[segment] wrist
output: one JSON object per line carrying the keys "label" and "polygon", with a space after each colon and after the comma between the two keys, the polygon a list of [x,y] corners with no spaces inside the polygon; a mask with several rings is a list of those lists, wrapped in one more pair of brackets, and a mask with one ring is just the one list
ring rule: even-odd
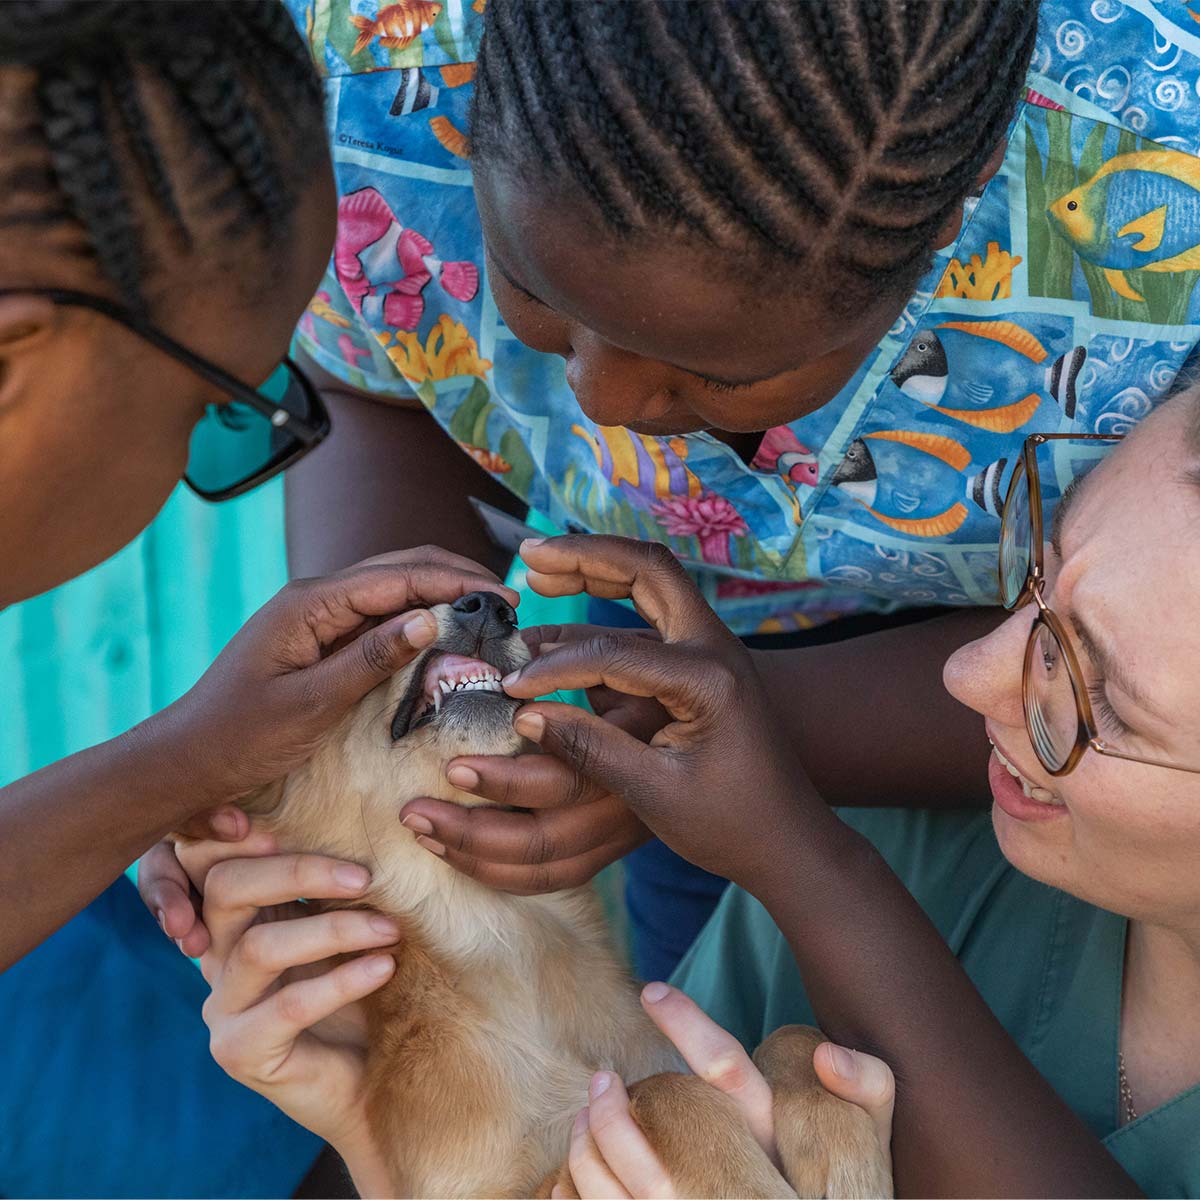
{"label": "wrist", "polygon": [[369,1132],[364,1129],[330,1143],[341,1159],[350,1175],[356,1191],[361,1200],[371,1200],[376,1197],[388,1197],[394,1195],[395,1190],[383,1157]]}
{"label": "wrist", "polygon": [[197,759],[197,735],[189,726],[181,699],[130,729],[118,740],[140,773],[142,780],[154,781],[155,789],[162,797],[173,828],[230,798],[228,791]]}

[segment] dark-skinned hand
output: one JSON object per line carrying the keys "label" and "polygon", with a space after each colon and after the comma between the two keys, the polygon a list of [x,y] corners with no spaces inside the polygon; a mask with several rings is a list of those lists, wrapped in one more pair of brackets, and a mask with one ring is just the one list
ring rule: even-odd
{"label": "dark-skinned hand", "polygon": [[[411,801],[401,812],[402,823],[418,835],[418,842],[468,876],[497,889],[520,895],[547,893],[584,884],[603,868],[649,839],[649,831],[620,798],[556,758],[538,753],[509,757],[474,756],[457,758],[448,765],[447,778],[457,787],[506,807],[466,807],[425,797]],[[645,743],[671,719],[657,701],[598,686],[588,689],[589,704],[602,719]],[[547,625],[521,631],[535,657],[563,644],[590,641],[611,631],[587,625]],[[627,636],[658,639],[652,631],[627,631]]]}
{"label": "dark-skinned hand", "polygon": [[631,597],[640,615],[660,634],[661,642],[612,630],[550,649],[503,681],[508,694],[527,700],[559,690],[604,687],[613,691],[657,700],[672,719],[645,743],[609,721],[569,705],[543,701],[525,705],[513,719],[517,730],[605,792],[618,796],[673,850],[705,869],[748,886],[778,830],[796,830],[797,821],[831,821],[778,732],[767,696],[748,652],[711,609],[669,551],[660,545],[603,536],[570,536],[523,543],[530,587],[547,597],[585,593],[608,599]]}
{"label": "dark-skinned hand", "polygon": [[[476,590],[494,591],[515,604],[519,597],[478,563],[435,547],[420,547],[377,557],[326,577],[290,583],[253,616],[188,693],[145,725],[163,747],[162,762],[184,780],[190,808],[179,816],[182,833],[237,842],[250,830],[245,815],[229,804],[280,778],[309,758],[323,736],[365,695],[410,662],[436,635],[436,623],[422,607],[454,600]],[[199,898],[180,868],[171,845],[153,848],[139,863],[139,892],[165,931],[187,954],[200,955],[207,949],[208,935],[198,917]]]}

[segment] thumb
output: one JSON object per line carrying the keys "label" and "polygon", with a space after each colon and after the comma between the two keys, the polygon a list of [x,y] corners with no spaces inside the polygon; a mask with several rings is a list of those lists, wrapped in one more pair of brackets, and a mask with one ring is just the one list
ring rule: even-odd
{"label": "thumb", "polygon": [[813,1064],[822,1085],[834,1095],[865,1110],[874,1121],[881,1146],[886,1152],[890,1147],[895,1094],[895,1083],[892,1071],[884,1061],[871,1055],[827,1042],[818,1046],[814,1052]]}
{"label": "thumb", "polygon": [[613,724],[574,705],[544,701],[523,706],[513,719],[516,731],[606,790],[622,797],[641,817],[664,765],[660,756],[649,746]]}
{"label": "thumb", "polygon": [[353,641],[311,668],[317,690],[327,706],[336,710],[347,708],[412,661],[421,650],[429,646],[437,638],[437,621],[428,611],[419,610],[402,614],[364,632]]}

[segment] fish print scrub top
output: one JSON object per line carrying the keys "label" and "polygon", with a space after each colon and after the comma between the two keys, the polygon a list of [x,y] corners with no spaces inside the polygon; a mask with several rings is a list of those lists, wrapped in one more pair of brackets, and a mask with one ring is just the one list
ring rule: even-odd
{"label": "fish print scrub top", "polygon": [[[929,916],[995,1015],[1039,1071],[1150,1197],[1200,1197],[1200,1085],[1121,1126],[1117,1056],[1127,920],[1025,877],[1004,859],[992,830],[990,813],[918,812],[890,809],[843,811],[840,816],[875,845]],[[817,1024],[790,949],[765,910],[743,890],[731,886],[672,980],[751,1050],[783,1023]]]}
{"label": "fish print scrub top", "polygon": [[[485,0],[287,0],[324,79],[340,203],[338,237],[329,273],[297,332],[304,350],[350,385],[385,395],[417,396],[464,451],[557,526],[663,541],[697,570],[697,581],[729,626],[741,634],[791,631],[850,613],[922,605],[995,604],[999,509],[1024,438],[1033,431],[1123,433],[1163,399],[1198,342],[1200,318],[1200,0],[1045,0],[1027,89],[1016,113],[1003,166],[979,197],[970,199],[960,237],[937,260],[892,328],[833,402],[767,434],[750,465],[707,433],[653,438],[591,423],[576,405],[560,358],[528,350],[503,325],[487,288],[480,227],[473,199],[466,119]],[[1094,443],[1057,442],[1040,450],[1047,504],[1102,450]]]}

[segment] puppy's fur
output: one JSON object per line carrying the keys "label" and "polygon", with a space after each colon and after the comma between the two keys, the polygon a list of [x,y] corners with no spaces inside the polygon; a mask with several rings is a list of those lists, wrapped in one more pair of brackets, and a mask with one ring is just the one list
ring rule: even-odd
{"label": "puppy's fur", "polygon": [[816,1031],[782,1029],[760,1048],[756,1060],[775,1087],[779,1147],[788,1185],[754,1140],[729,1099],[684,1071],[677,1054],[643,1013],[634,983],[619,963],[591,888],[520,898],[482,887],[421,847],[397,817],[407,800],[424,795],[471,806],[485,802],[454,789],[444,777],[448,761],[460,754],[513,755],[526,748],[511,726],[517,702],[494,691],[448,695],[435,716],[422,719],[426,673],[443,653],[475,657],[506,674],[529,659],[508,606],[479,593],[433,610],[440,632],[434,647],[359,704],[299,771],[246,804],[257,826],[274,831],[283,850],[316,852],[362,863],[373,872],[373,886],[362,902],[399,920],[403,931],[392,979],[366,1001],[369,1022],[368,1109],[378,1143],[386,1149],[394,1195],[417,1196],[547,1196],[556,1179],[573,1195],[564,1162],[572,1120],[586,1102],[589,1077],[598,1069],[612,1069],[632,1083],[632,1108],[684,1196],[884,1195],[892,1187],[869,1118],[821,1089],[810,1066]]}

